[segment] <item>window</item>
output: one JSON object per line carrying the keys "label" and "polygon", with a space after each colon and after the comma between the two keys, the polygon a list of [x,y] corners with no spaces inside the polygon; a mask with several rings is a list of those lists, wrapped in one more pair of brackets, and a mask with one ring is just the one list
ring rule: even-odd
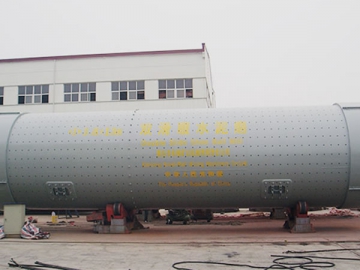
{"label": "window", "polygon": [[26,86],[19,86],[18,89],[18,104],[32,104],[49,103],[49,85],[28,85]]}
{"label": "window", "polygon": [[169,80],[159,80],[159,99],[173,99],[192,98],[193,96],[193,90],[192,79],[173,79]]}
{"label": "window", "polygon": [[74,83],[70,84],[64,84],[64,102],[81,102],[96,101],[96,83]]}
{"label": "window", "polygon": [[2,87],[0,87],[0,105],[3,105],[4,88]]}
{"label": "window", "polygon": [[112,96],[112,100],[140,100],[145,99],[145,92],[144,81],[121,81],[119,82],[112,82],[111,85]]}

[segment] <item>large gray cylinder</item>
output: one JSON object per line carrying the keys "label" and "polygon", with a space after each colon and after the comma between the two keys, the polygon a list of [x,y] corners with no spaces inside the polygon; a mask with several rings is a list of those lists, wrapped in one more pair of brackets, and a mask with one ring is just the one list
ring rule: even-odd
{"label": "large gray cylinder", "polygon": [[2,204],[8,200],[25,203],[28,208],[102,208],[108,203],[121,202],[128,208],[215,208],[238,207],[283,207],[292,206],[302,199],[312,206],[333,206],[360,207],[359,152],[360,144],[359,129],[356,120],[360,116],[358,107],[334,105],[317,107],[235,109],[211,109],[152,111],[28,114],[13,117],[10,126],[8,116],[0,115],[0,121],[8,123],[2,134],[9,133],[1,142],[0,149],[3,159],[0,165],[3,169],[0,190]]}

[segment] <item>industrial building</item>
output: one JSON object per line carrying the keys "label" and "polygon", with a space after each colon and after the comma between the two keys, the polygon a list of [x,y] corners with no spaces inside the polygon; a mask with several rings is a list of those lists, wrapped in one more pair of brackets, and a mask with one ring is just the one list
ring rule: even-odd
{"label": "industrial building", "polygon": [[53,112],[108,111],[147,109],[213,108],[216,104],[211,75],[210,58],[206,47],[203,43],[200,49],[113,53],[103,54],[76,55],[7,59],[0,59],[0,112]]}

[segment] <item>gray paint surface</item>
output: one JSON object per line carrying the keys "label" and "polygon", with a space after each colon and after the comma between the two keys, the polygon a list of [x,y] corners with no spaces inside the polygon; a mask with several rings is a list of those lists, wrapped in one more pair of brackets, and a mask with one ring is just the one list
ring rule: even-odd
{"label": "gray paint surface", "polygon": [[237,207],[280,207],[293,206],[300,200],[306,200],[310,206],[341,206],[345,201],[347,206],[360,206],[359,191],[352,190],[351,198],[346,201],[350,186],[358,186],[358,177],[351,165],[359,163],[359,138],[354,130],[354,120],[346,121],[358,117],[358,110],[353,108],[351,117],[347,115],[339,105],[316,107],[233,109],[210,109],[155,111],[105,112],[47,114],[23,114],[14,122],[7,147],[7,183],[16,202],[23,202],[30,208],[102,208],[108,203],[121,202],[128,208],[214,208]]}

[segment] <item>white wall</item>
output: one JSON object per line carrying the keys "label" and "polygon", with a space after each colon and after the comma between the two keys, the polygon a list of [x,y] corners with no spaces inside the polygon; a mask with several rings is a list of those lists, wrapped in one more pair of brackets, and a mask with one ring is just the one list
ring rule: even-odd
{"label": "white wall", "polygon": [[177,109],[200,108],[207,108],[207,101],[204,99],[188,99],[180,100],[175,99],[171,100],[167,100],[165,103],[163,100],[139,101],[124,101],[118,102],[114,101],[106,102],[69,103],[61,104],[41,104],[37,105],[33,104],[25,105],[0,106],[0,112],[31,112],[36,113],[59,112],[69,112],[94,111],[135,110],[145,110],[168,109]]}
{"label": "white wall", "polygon": [[96,102],[100,102],[107,101],[111,100],[111,82],[100,82],[96,84]]}
{"label": "white wall", "polygon": [[[4,86],[4,105],[0,107],[0,112],[14,111],[25,112],[48,112],[108,110],[158,109],[185,108],[205,108],[209,106],[206,84],[208,71],[206,65],[204,53],[188,53],[121,56],[78,58],[54,60],[41,60],[9,62],[0,62],[0,86]],[[158,99],[158,79],[175,79],[177,78],[193,78],[193,99]],[[145,100],[111,101],[111,82],[122,80],[145,80]],[[64,103],[64,83],[80,83],[82,82],[96,82],[96,102]],[[34,104],[18,105],[18,85],[37,85],[40,84],[49,84],[49,104]]]}
{"label": "white wall", "polygon": [[148,80],[146,81],[145,82],[145,99],[148,100],[158,100],[159,95],[158,80]]}
{"label": "white wall", "polygon": [[164,55],[128,56],[111,57],[68,60],[58,60],[56,64],[56,78],[57,82],[65,83],[74,82],[93,82],[106,81],[129,80],[169,79],[172,78],[182,78],[205,77],[204,62],[200,54],[193,54]]}
{"label": "white wall", "polygon": [[0,82],[2,86],[11,86],[26,85],[62,83],[87,82],[96,82],[124,80],[143,80],[160,79],[183,78],[205,77],[205,66],[201,54],[197,53],[175,54],[135,56],[121,56],[109,57],[64,59],[62,60],[39,60],[20,62],[0,63]]}
{"label": "white wall", "polygon": [[45,84],[49,84],[54,83],[54,60],[49,60],[47,61],[36,61],[20,62],[0,63],[0,84],[5,87],[10,86],[26,85]]}
{"label": "white wall", "polygon": [[4,102],[2,103],[9,105],[17,105],[18,103],[18,87],[16,86],[11,86],[9,87],[4,87]]}

